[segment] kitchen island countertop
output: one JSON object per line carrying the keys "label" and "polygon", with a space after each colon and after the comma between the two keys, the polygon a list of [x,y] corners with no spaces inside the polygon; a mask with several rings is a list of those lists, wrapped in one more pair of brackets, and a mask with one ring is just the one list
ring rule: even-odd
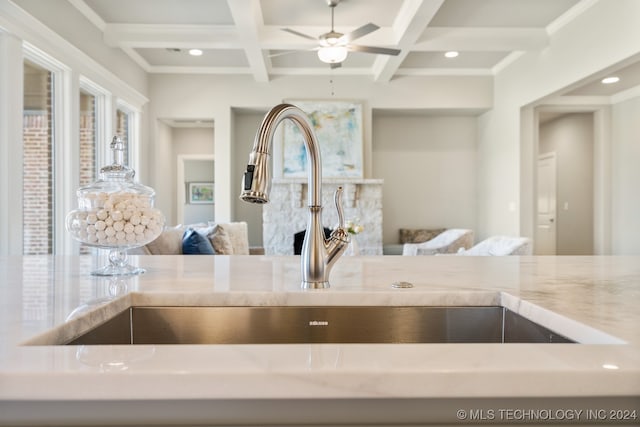
{"label": "kitchen island countertop", "polygon": [[[93,277],[89,273],[101,262],[92,256],[0,256],[0,425],[175,424],[297,424],[470,422],[482,419],[518,423],[517,413],[505,411],[532,408],[553,411],[584,411],[598,405],[607,413],[571,413],[583,424],[613,420],[609,416],[628,415],[621,423],[640,425],[640,257],[344,257],[334,266],[330,290],[300,290],[300,257],[238,256],[147,256],[131,257],[148,272],[139,276],[115,279]],[[582,344],[315,344],[76,346],[49,345],[133,305],[503,305]],[[411,282],[412,289],[394,289],[390,284],[400,281]]]}

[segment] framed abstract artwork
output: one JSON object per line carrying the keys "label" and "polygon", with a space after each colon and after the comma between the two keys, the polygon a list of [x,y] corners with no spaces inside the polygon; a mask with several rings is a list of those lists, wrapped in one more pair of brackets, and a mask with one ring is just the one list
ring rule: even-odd
{"label": "framed abstract artwork", "polygon": [[[353,101],[287,101],[303,110],[310,119],[320,147],[323,174],[323,178],[363,178],[363,142],[362,103]],[[282,122],[283,128],[283,157],[282,161],[283,169],[282,177],[287,178],[307,177],[307,156],[303,138],[296,124],[289,120]]]}
{"label": "framed abstract artwork", "polygon": [[193,204],[214,204],[214,182],[189,182],[188,185],[188,203]]}

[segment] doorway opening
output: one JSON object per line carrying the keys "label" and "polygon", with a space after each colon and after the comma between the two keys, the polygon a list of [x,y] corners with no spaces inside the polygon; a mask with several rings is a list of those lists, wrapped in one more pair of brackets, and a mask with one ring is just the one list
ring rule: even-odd
{"label": "doorway opening", "polygon": [[[215,186],[214,179],[215,173],[214,150],[214,121],[210,119],[170,119],[164,118],[158,120],[158,134],[156,143],[158,155],[156,161],[162,168],[158,175],[156,191],[166,196],[166,221],[168,225],[203,223],[215,220]],[[193,191],[193,198],[189,192]]]}
{"label": "doorway opening", "polygon": [[539,110],[536,178],[535,229],[535,255],[592,255],[596,253],[595,244],[596,222],[595,218],[596,206],[595,173],[596,139],[594,112],[552,112]]}
{"label": "doorway opening", "polygon": [[215,190],[214,175],[215,163],[213,155],[179,155],[177,169],[177,187],[178,191],[177,198],[178,213],[177,218],[178,224],[184,224],[207,223],[215,220]]}

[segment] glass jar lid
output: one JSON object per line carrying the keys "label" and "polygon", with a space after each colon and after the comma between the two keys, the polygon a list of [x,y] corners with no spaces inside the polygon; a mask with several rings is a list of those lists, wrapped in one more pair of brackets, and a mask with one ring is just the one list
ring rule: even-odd
{"label": "glass jar lid", "polygon": [[98,197],[103,198],[108,194],[119,192],[124,192],[153,198],[155,194],[154,189],[132,181],[135,176],[135,171],[131,168],[124,164],[124,143],[120,137],[114,136],[110,145],[112,160],[112,164],[102,167],[99,174],[99,179],[90,185],[78,189],[77,194],[80,208],[88,208],[95,207],[91,199]]}

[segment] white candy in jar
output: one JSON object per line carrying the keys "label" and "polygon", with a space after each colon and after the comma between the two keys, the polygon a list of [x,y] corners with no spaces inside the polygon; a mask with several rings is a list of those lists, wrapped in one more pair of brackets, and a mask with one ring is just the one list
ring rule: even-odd
{"label": "white candy in jar", "polygon": [[75,237],[85,242],[102,245],[119,245],[144,244],[152,240],[161,233],[163,225],[163,217],[160,211],[152,207],[150,197],[146,195],[139,195],[135,193],[121,192],[109,194],[102,192],[98,193],[89,193],[85,196],[92,208],[92,210],[79,212],[77,216],[77,228],[73,232]]}
{"label": "white candy in jar", "polygon": [[115,221],[120,221],[123,219],[123,215],[122,211],[118,210],[114,210],[116,211],[111,212],[111,218]]}

